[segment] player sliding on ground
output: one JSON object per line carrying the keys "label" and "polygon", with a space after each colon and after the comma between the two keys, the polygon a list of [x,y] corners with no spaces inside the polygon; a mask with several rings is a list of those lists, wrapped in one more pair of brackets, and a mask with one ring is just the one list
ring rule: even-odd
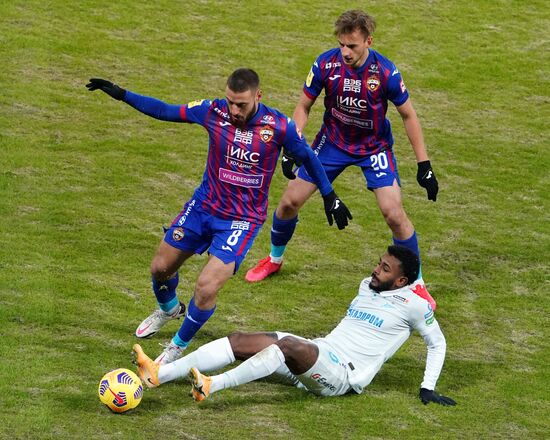
{"label": "player sliding on ground", "polygon": [[[224,99],[194,101],[186,105],[171,105],[156,99],[131,92],[103,79],[91,79],[87,86],[90,91],[98,89],[148,115],[165,121],[201,124],[209,132],[209,145],[207,162],[202,182],[165,234],[151,263],[152,286],[159,307],[139,325],[135,333],[138,338],[150,337],[160,330],[168,321],[185,316],[182,325],[165,349],[156,359],[161,363],[169,363],[181,356],[195,334],[215,312],[218,292],[239,268],[266,218],[269,187],[282,147],[301,159],[317,185],[324,200],[325,213],[330,225],[335,221],[339,229],[344,229],[352,215],[335,193],[320,163],[292,120],[277,110],[260,103],[261,93],[258,74],[250,69],[242,68],[232,72],[227,81]],[[192,297],[187,308],[177,298],[178,270],[187,259],[208,250],[209,258],[199,275]]]}
{"label": "player sliding on ground", "polygon": [[[409,337],[413,329],[421,334],[427,346],[428,352],[423,380],[420,386],[419,396],[423,403],[435,402],[444,405],[455,405],[455,400],[435,393],[435,387],[443,366],[446,349],[446,341],[429,303],[411,290],[411,280],[416,280],[419,269],[419,260],[416,254],[407,248],[393,245],[389,247],[370,276],[360,283],[358,294],[349,305],[345,316],[334,330],[325,337],[311,340],[287,333],[235,333],[204,345],[197,350],[168,365],[160,365],[149,358],[138,344],[134,345],[139,375],[145,384],[152,388],[189,374],[192,384],[192,394],[195,400],[202,401],[215,392],[243,384],[274,374],[280,375],[296,386],[321,396],[335,396],[350,393],[360,393],[369,384],[385,362],[396,352]],[[218,375],[207,376],[202,373],[218,370],[236,361],[245,361],[237,367]]]}

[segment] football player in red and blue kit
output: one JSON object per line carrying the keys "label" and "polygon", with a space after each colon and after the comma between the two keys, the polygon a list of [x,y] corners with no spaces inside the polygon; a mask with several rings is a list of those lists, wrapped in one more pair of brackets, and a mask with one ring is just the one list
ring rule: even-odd
{"label": "football player in red and blue kit", "polygon": [[[406,133],[415,154],[418,166],[417,180],[427,191],[428,199],[435,201],[438,191],[438,184],[426,152],[421,126],[400,73],[391,61],[371,48],[375,26],[374,19],[363,11],[351,10],[342,14],[335,23],[335,33],[339,46],[320,55],[314,63],[306,79],[301,97],[293,116],[299,129],[303,130],[307,124],[311,108],[323,90],[325,111],[322,125],[312,145],[322,164],[331,183],[349,166],[359,166],[364,175],[368,189],[373,192],[379,207],[392,233],[394,243],[408,248],[420,256],[416,233],[412,223],[407,216],[402,205],[400,183],[393,147],[394,142],[390,122],[386,117],[388,102],[394,104],[403,121]],[[247,272],[245,279],[251,282],[260,281],[281,269],[284,251],[294,232],[298,219],[298,211],[318,187],[305,167],[299,168],[296,179],[293,173],[293,165],[300,162],[285,153],[282,164],[285,173],[291,180],[274,213],[271,234],[271,254]],[[416,289],[436,306],[427,292],[420,276]]]}
{"label": "football player in red and blue kit", "polygon": [[[282,147],[301,161],[323,196],[326,215],[330,225],[335,221],[339,229],[344,229],[352,215],[336,195],[321,164],[291,119],[280,112],[261,103],[261,93],[258,75],[251,69],[241,68],[232,73],[228,79],[225,98],[221,99],[195,101],[185,105],[171,105],[154,98],[140,95],[124,89],[106,80],[94,78],[86,85],[90,91],[98,89],[150,116],[165,121],[194,123],[202,125],[209,132],[209,146],[206,167],[201,184],[168,229],[151,263],[152,285],[159,307],[137,327],[136,336],[140,338],[150,337],[168,321],[186,315],[181,327],[166,348],[155,360],[161,364],[168,363],[180,357],[194,335],[215,312],[217,293],[240,266],[266,218],[269,188]],[[177,298],[178,269],[191,255],[200,254],[208,249],[209,259],[199,275],[193,295],[187,307]]]}

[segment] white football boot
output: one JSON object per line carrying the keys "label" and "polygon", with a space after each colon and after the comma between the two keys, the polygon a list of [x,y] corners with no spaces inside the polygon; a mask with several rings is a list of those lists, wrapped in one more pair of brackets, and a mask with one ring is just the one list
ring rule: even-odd
{"label": "white football boot", "polygon": [[180,317],[185,315],[186,308],[184,304],[180,302],[178,310],[172,314],[168,314],[160,309],[157,309],[140,324],[136,330],[135,335],[139,338],[147,338],[152,336],[162,328],[168,321],[181,318]]}
{"label": "white football boot", "polygon": [[166,347],[162,353],[153,361],[159,365],[162,365],[170,363],[176,360],[181,357],[186,348],[179,346],[171,341]]}

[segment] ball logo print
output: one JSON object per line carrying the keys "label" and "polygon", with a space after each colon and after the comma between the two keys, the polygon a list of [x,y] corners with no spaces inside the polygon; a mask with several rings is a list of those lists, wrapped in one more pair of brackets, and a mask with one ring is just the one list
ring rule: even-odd
{"label": "ball logo print", "polygon": [[99,383],[98,394],[101,402],[107,406],[112,412],[119,413],[125,412],[138,406],[141,400],[143,392],[143,387],[141,381],[137,375],[131,371],[127,369],[120,368],[109,372],[103,376]]}

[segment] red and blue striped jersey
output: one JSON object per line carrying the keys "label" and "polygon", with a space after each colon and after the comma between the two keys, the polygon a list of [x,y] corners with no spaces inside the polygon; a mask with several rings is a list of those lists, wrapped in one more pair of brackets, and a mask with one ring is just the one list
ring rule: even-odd
{"label": "red and blue striped jersey", "polygon": [[366,62],[357,70],[345,65],[339,48],[334,48],[320,55],[314,63],[305,82],[303,92],[311,99],[315,100],[324,88],[325,92],[324,104],[325,110],[322,126],[313,144],[314,148],[324,135],[337,147],[351,154],[361,156],[375,154],[382,150],[392,148],[393,142],[390,122],[386,117],[388,100],[397,106],[404,104],[409,96],[399,71],[391,61],[370,48]]}
{"label": "red and blue striped jersey", "polygon": [[260,103],[256,114],[249,120],[244,128],[238,128],[230,123],[228,104],[225,99],[199,100],[183,105],[173,105],[127,91],[124,101],[138,110],[158,119],[179,122],[195,123],[203,126],[209,134],[209,146],[206,166],[200,186],[196,189],[193,197],[198,203],[202,210],[222,219],[237,219],[260,223],[264,222],[267,214],[269,186],[276,168],[280,151],[283,146],[292,154],[302,161],[315,180],[323,196],[333,190],[321,164],[303,137],[298,131],[295,122],[277,110]]}

